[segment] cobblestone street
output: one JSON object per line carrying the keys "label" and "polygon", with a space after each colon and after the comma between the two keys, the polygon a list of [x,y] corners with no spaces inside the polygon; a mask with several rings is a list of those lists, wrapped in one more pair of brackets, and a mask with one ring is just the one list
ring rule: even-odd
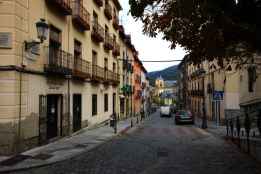
{"label": "cobblestone street", "polygon": [[188,125],[181,125],[175,126],[173,118],[162,118],[156,113],[141,124],[137,129],[131,130],[127,133],[101,145],[90,152],[82,153],[80,156],[52,165],[19,172],[16,174],[43,174],[47,173],[58,174],[75,174],[79,173],[94,174],[179,174],[255,174],[259,173],[258,164],[253,159],[242,153],[234,146],[217,137],[210,134],[194,126]]}

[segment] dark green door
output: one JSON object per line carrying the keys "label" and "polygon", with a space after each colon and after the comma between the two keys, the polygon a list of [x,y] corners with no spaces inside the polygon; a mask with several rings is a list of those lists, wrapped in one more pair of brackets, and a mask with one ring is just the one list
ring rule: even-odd
{"label": "dark green door", "polygon": [[58,119],[58,95],[48,95],[47,98],[47,139],[51,139],[52,138],[57,137],[58,132],[58,127],[57,123]]}
{"label": "dark green door", "polygon": [[82,102],[82,98],[80,94],[74,94],[73,97],[73,131],[75,132],[81,129],[81,121],[82,117],[81,119]]}

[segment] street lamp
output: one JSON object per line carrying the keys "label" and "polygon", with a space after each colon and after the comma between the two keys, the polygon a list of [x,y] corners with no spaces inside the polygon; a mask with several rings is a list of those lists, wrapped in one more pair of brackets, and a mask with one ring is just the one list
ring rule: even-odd
{"label": "street lamp", "polygon": [[27,41],[23,42],[25,43],[25,50],[29,50],[30,49],[36,45],[37,45],[41,43],[47,39],[49,31],[49,27],[45,20],[46,19],[39,19],[41,20],[37,22],[36,25],[37,32],[37,36],[40,41],[41,42],[37,41]]}

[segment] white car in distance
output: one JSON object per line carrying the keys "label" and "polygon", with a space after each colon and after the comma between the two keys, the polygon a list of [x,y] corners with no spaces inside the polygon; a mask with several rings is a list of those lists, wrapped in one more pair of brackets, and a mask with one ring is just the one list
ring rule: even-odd
{"label": "white car in distance", "polygon": [[170,118],[171,114],[171,110],[170,106],[166,105],[165,106],[161,106],[160,109],[160,115],[161,117],[165,116],[169,116]]}

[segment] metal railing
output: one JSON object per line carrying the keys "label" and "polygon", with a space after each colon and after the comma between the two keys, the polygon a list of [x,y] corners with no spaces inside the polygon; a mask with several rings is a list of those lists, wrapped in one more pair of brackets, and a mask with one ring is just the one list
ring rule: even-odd
{"label": "metal railing", "polygon": [[73,20],[77,22],[80,25],[86,30],[90,29],[90,15],[88,11],[86,10],[82,4],[78,4],[80,3],[76,0],[72,0],[71,2],[73,10]]}
{"label": "metal railing", "polygon": [[113,47],[113,55],[115,56],[119,56],[120,54],[120,45],[115,41],[114,40]]}
{"label": "metal railing", "polygon": [[[251,142],[256,142],[253,144],[257,145],[256,144],[257,139],[260,144],[261,140],[261,110],[260,110],[251,114],[247,113],[240,115],[236,117],[228,118],[225,120],[226,126],[226,136],[230,138],[235,141],[238,145],[240,148],[242,145],[242,143],[246,142],[247,153],[248,152],[250,152],[252,146]],[[251,140],[255,139],[255,141]]]}
{"label": "metal railing", "polygon": [[105,33],[104,48],[108,50],[112,50],[113,48],[113,39],[110,35],[109,33]]}
{"label": "metal railing", "polygon": [[74,59],[74,74],[77,76],[84,78],[89,77],[91,75],[91,71],[90,62],[87,61],[82,59],[76,58],[78,59]]}
{"label": "metal railing", "polygon": [[44,48],[46,49],[47,55],[46,61],[44,65],[44,68],[46,72],[58,73],[65,74],[72,73],[73,65],[73,63],[72,54],[71,54],[60,49],[48,47]]}
{"label": "metal railing", "polygon": [[104,68],[100,67],[101,66],[95,65],[93,63],[92,68],[92,76],[93,80],[104,80]]}
{"label": "metal railing", "polygon": [[56,5],[56,7],[58,7],[61,11],[58,12],[62,12],[66,15],[68,15],[72,14],[72,10],[70,0],[46,0],[48,3]]}
{"label": "metal railing", "polygon": [[111,84],[118,84],[120,82],[120,78],[119,74],[114,72],[110,70],[107,70],[107,76],[109,81],[113,83]]}
{"label": "metal railing", "polygon": [[113,27],[117,30],[119,26],[119,19],[117,15],[114,15],[113,20]]}
{"label": "metal railing", "polygon": [[98,42],[103,42],[104,40],[104,36],[105,34],[104,29],[97,21],[93,21],[92,24],[92,38]]}

